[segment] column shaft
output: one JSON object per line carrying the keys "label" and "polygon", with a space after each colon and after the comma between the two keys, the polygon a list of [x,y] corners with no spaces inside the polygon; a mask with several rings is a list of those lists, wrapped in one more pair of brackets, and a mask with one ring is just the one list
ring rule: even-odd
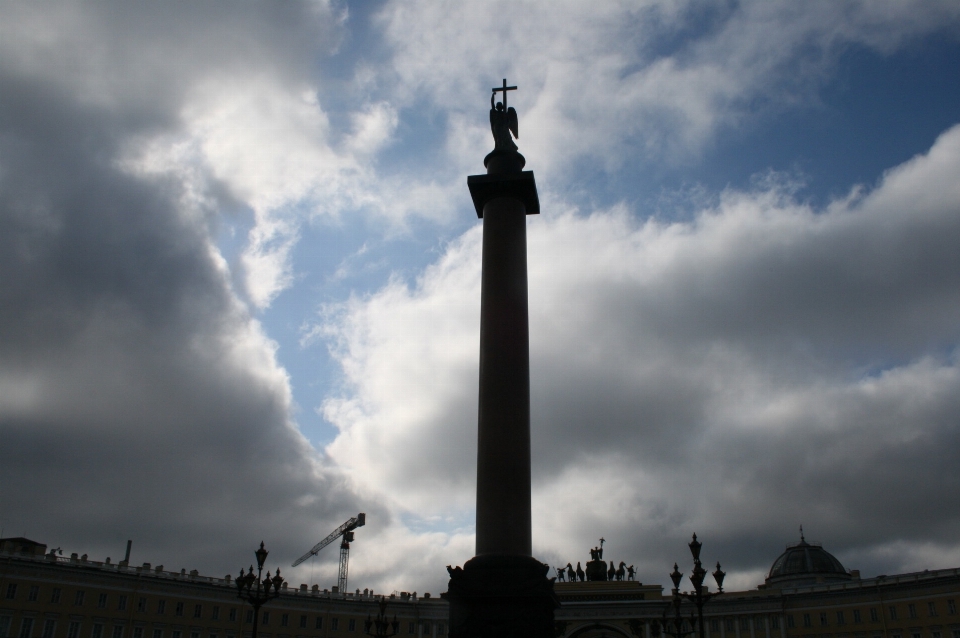
{"label": "column shaft", "polygon": [[488,202],[483,207],[483,236],[480,353],[476,543],[476,553],[531,556],[530,399],[528,309],[526,247],[526,213],[522,201],[512,197],[499,197]]}

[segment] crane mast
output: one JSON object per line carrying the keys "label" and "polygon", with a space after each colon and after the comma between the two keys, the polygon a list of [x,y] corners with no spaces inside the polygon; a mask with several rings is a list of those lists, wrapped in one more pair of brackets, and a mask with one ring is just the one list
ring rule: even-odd
{"label": "crane mast", "polygon": [[338,592],[347,592],[347,582],[348,566],[350,543],[354,538],[354,531],[349,531],[344,533],[340,548],[340,560],[338,576]]}
{"label": "crane mast", "polygon": [[314,546],[311,550],[295,561],[292,565],[294,567],[315,555],[321,550],[338,538],[342,537],[337,589],[341,592],[346,592],[350,543],[354,540],[354,529],[365,525],[365,513],[360,513],[356,516],[349,519]]}

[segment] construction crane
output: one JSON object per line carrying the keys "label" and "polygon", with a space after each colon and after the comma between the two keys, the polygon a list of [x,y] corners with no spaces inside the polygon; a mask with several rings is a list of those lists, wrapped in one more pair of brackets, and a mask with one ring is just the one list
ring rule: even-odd
{"label": "construction crane", "polygon": [[321,550],[338,538],[342,536],[338,581],[337,591],[346,593],[350,543],[354,540],[354,529],[365,525],[365,513],[360,513],[355,517],[351,518],[318,543],[308,552],[294,562],[291,566],[295,567],[315,555]]}

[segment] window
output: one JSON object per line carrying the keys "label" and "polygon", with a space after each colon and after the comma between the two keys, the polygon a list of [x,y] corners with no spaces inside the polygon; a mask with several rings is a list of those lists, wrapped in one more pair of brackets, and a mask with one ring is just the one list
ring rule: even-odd
{"label": "window", "polygon": [[788,628],[794,628],[795,626],[794,616],[791,614],[786,616],[786,623]]}
{"label": "window", "polygon": [[853,610],[853,619],[854,623],[860,623],[862,622],[861,613],[859,609],[855,609],[857,610]]}
{"label": "window", "polygon": [[56,588],[52,590],[50,603],[55,604],[59,604],[61,600],[61,588]]}
{"label": "window", "polygon": [[320,630],[323,628],[323,617],[319,616],[318,616],[315,621],[315,629]]}
{"label": "window", "polygon": [[39,586],[34,585],[30,587],[28,594],[28,602],[36,602],[38,598],[39,592]]}
{"label": "window", "polygon": [[931,634],[932,638],[941,638],[941,632],[939,631],[932,631]]}
{"label": "window", "polygon": [[177,602],[175,606],[175,616],[183,616],[184,612],[184,603],[182,602]]}
{"label": "window", "polygon": [[21,622],[20,638],[31,638],[33,629],[33,618],[23,618]]}
{"label": "window", "polygon": [[9,599],[15,599],[17,590],[17,583],[11,583],[7,585],[6,598]]}
{"label": "window", "polygon": [[931,601],[932,602],[928,602],[928,613],[930,617],[936,617],[938,616],[935,602]]}
{"label": "window", "polygon": [[780,627],[780,620],[779,616],[773,616],[771,620],[771,627],[774,629],[779,629]]}
{"label": "window", "polygon": [[870,608],[870,616],[871,622],[877,622],[879,621],[877,609],[875,608]]}
{"label": "window", "polygon": [[81,623],[78,621],[71,621],[68,626],[67,638],[78,638],[80,633],[80,629]]}
{"label": "window", "polygon": [[804,613],[803,616],[803,626],[806,627],[811,627],[812,625],[811,618],[809,613]]}
{"label": "window", "polygon": [[742,619],[741,617],[740,627],[742,631],[749,631],[749,618],[745,617],[743,617]]}
{"label": "window", "polygon": [[335,617],[331,619],[331,630],[333,631],[338,631],[339,619]]}
{"label": "window", "polygon": [[164,600],[159,600],[157,604],[157,614],[162,616],[165,612],[165,605],[166,601]]}
{"label": "window", "polygon": [[269,623],[269,612],[263,612],[262,615],[262,625],[268,625]]}
{"label": "window", "polygon": [[950,615],[954,615],[957,613],[954,599],[948,599],[947,601],[948,613]]}
{"label": "window", "polygon": [[142,613],[147,611],[146,610],[147,600],[145,597],[139,597],[138,602],[137,611]]}
{"label": "window", "polygon": [[219,620],[220,612],[220,607],[218,606],[213,606],[212,611],[212,620],[216,621]]}
{"label": "window", "polygon": [[200,633],[198,632],[191,632],[190,637],[193,638],[200,638]]}
{"label": "window", "polygon": [[913,619],[917,618],[917,614],[916,605],[912,603],[908,605],[908,612],[909,618]]}
{"label": "window", "polygon": [[93,625],[92,629],[91,638],[102,638],[103,632],[103,625],[98,623]]}
{"label": "window", "polygon": [[253,619],[254,613],[252,610],[247,610],[246,618],[245,622],[249,623],[253,623]]}
{"label": "window", "polygon": [[163,630],[161,629],[154,629],[153,634],[153,638],[163,638]]}
{"label": "window", "polygon": [[720,631],[719,626],[719,621],[715,619],[711,620],[710,629],[711,632],[718,632]]}
{"label": "window", "polygon": [[889,615],[891,620],[896,620],[898,619],[897,614],[897,610],[895,606],[891,605],[888,609],[889,609]]}
{"label": "window", "polygon": [[237,612],[236,608],[231,608],[229,611],[229,621],[231,622],[235,622],[237,615],[236,611]]}
{"label": "window", "polygon": [[143,638],[143,628],[141,627],[134,627],[133,632],[133,638]]}
{"label": "window", "polygon": [[209,638],[218,638],[217,634],[213,633],[211,633],[210,635],[209,633]]}
{"label": "window", "polygon": [[306,615],[302,615],[301,614],[300,619],[299,627],[303,629],[307,628],[307,617]]}
{"label": "window", "polygon": [[411,621],[408,625],[408,634],[412,634],[416,633],[416,627],[415,622]]}
{"label": "window", "polygon": [[444,624],[442,623],[438,623],[437,628],[437,635],[444,635]]}
{"label": "window", "polygon": [[193,617],[198,619],[202,617],[202,605],[200,604],[196,604],[194,608],[194,610]]}
{"label": "window", "polygon": [[759,616],[754,618],[754,622],[755,628],[758,630],[763,630],[764,628],[764,618]]}
{"label": "window", "polygon": [[181,638],[181,631],[177,630],[173,630],[171,633],[171,638]]}
{"label": "window", "polygon": [[[85,594],[84,590],[78,590],[75,595],[75,606],[82,606],[84,602]],[[101,628],[102,631],[102,625]],[[100,637],[95,637],[98,638]]]}
{"label": "window", "polygon": [[430,624],[426,622],[424,623],[423,624],[423,632],[426,636],[430,634]]}
{"label": "window", "polygon": [[107,602],[107,594],[101,593],[98,597],[97,607],[102,609],[106,608]]}
{"label": "window", "polygon": [[113,638],[122,638],[123,632],[123,626],[118,625],[113,627]]}
{"label": "window", "polygon": [[733,619],[726,619],[725,622],[725,631],[729,632],[733,632],[734,630],[734,623]]}
{"label": "window", "polygon": [[287,627],[289,623],[289,614],[285,613],[281,615],[281,627]]}
{"label": "window", "polygon": [[826,612],[821,612],[819,616],[820,620],[820,626],[824,626],[828,625],[827,614]]}
{"label": "window", "polygon": [[921,637],[920,633],[912,633],[911,636],[911,638],[921,638]]}
{"label": "window", "polygon": [[118,598],[118,610],[123,611],[126,609],[127,603],[127,595],[120,595]]}
{"label": "window", "polygon": [[56,624],[56,620],[52,619],[47,619],[44,623],[42,634],[41,638],[53,638],[55,632]]}
{"label": "window", "polygon": [[355,631],[356,626],[356,622],[355,619],[351,618],[348,622],[348,631],[352,632]]}
{"label": "window", "polygon": [[0,638],[7,638],[11,619],[9,616],[0,616]]}
{"label": "window", "polygon": [[844,611],[837,611],[836,614],[836,620],[838,625],[844,625],[845,623],[845,618]]}

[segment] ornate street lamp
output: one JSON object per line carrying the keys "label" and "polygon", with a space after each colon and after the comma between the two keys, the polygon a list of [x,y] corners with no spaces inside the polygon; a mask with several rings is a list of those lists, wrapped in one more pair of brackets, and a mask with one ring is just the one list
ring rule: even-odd
{"label": "ornate street lamp", "polygon": [[373,620],[369,615],[365,622],[364,629],[365,634],[378,638],[391,638],[399,633],[400,624],[395,614],[392,621],[387,621],[386,610],[386,599],[381,595],[379,603],[379,611],[378,616]]}
{"label": "ornate street lamp", "polygon": [[[718,588],[718,593],[708,593],[702,585],[707,572],[703,569],[700,559],[701,544],[694,532],[692,540],[688,545],[694,560],[694,567],[690,575],[690,579],[694,587],[693,593],[679,592],[679,586],[683,576],[675,562],[674,571],[670,575],[674,585],[672,603],[675,609],[675,617],[674,621],[677,634],[674,638],[681,638],[681,626],[680,607],[682,599],[687,599],[695,605],[697,613],[696,622],[698,629],[699,638],[704,638],[703,605],[719,593],[723,592],[722,585],[725,574],[722,570],[719,561],[716,566],[716,571],[712,573]],[[695,623],[691,612],[691,624]]]}
{"label": "ornate street lamp", "polygon": [[236,579],[236,585],[238,589],[238,597],[250,603],[254,610],[252,638],[257,638],[260,607],[267,602],[278,597],[283,581],[278,567],[275,576],[271,579],[269,569],[266,576],[262,577],[263,566],[268,553],[262,541],[260,547],[255,553],[258,569],[258,574],[254,576],[252,564],[245,575],[242,568],[240,574]]}

